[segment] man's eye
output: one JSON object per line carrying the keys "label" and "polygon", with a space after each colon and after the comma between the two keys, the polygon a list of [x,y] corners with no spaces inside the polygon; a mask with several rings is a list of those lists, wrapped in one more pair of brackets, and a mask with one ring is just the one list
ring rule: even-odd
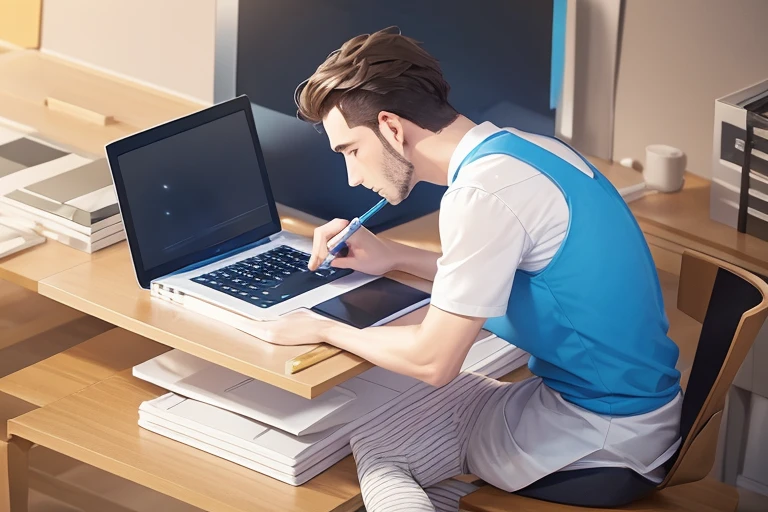
{"label": "man's eye", "polygon": [[358,151],[359,150],[355,149],[350,152],[350,155],[355,156],[356,156]]}

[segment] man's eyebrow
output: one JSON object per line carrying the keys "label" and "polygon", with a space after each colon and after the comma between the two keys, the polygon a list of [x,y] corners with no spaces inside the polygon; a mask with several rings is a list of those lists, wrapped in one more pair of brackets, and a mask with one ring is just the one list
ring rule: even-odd
{"label": "man's eyebrow", "polygon": [[334,151],[340,153],[342,152],[352,144],[353,143],[343,143],[345,144],[340,144],[336,146],[333,150]]}

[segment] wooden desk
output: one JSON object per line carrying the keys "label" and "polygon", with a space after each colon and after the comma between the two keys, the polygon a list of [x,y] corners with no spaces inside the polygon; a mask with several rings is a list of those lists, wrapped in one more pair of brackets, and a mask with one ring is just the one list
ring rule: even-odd
{"label": "wooden desk", "polygon": [[[349,378],[346,373],[364,362],[355,356],[347,355],[329,360],[294,375],[284,375],[285,360],[307,351],[308,347],[281,347],[261,341],[233,327],[186,310],[162,300],[151,298],[149,292],[140,288],[136,282],[126,242],[117,245],[112,254],[99,260],[70,269],[40,282],[39,292],[43,295],[115,325],[209,361],[310,398]],[[329,374],[336,375],[336,379],[326,379]]]}
{"label": "wooden desk", "polygon": [[[32,50],[13,50],[0,53],[0,116],[33,128],[43,136],[57,143],[91,155],[103,156],[105,144],[145,128],[200,110],[205,105],[180,98],[120,79]],[[9,280],[36,292],[39,281],[68,269],[91,261],[92,255],[49,240],[40,246],[0,259],[0,279]],[[44,101],[49,96],[76,106],[114,117],[116,122],[102,126],[47,108]],[[99,256],[102,250],[92,256]]]}
{"label": "wooden desk", "polygon": [[[258,509],[269,510],[343,510],[361,505],[354,468],[349,458],[298,489],[140,429],[135,421],[139,402],[156,397],[162,390],[124,375],[112,377],[11,422],[11,434],[40,443],[198,506],[228,510]],[[164,302],[152,301],[136,284],[124,242],[90,256],[52,241],[0,261],[0,278],[8,279],[73,307],[140,334],[306,396],[311,397],[367,368],[367,363],[345,353],[289,378],[283,375],[282,364],[295,347],[275,347],[214,321],[199,318]],[[101,155],[104,143],[134,131],[197,110],[202,106],[109,78],[34,52],[0,54],[0,114],[38,129],[49,138]],[[714,228],[720,234],[709,236],[708,195],[689,177],[684,191],[679,194],[649,196],[630,205],[650,239],[686,248],[708,247],[759,268],[767,246],[724,226]],[[439,252],[438,212],[382,233],[395,241]],[[56,91],[57,98],[105,114],[114,115],[118,122],[104,129],[56,112],[45,111],[40,100]],[[298,214],[280,211],[285,229],[309,236],[317,220],[304,222]],[[592,160],[618,187],[630,171],[599,160]],[[692,217],[673,214],[682,203],[696,213]],[[679,324],[672,318],[673,330]]]}
{"label": "wooden desk", "polygon": [[[314,397],[370,367],[370,364],[351,354],[343,353],[295,375],[284,375],[283,364],[287,360],[313,347],[279,347],[265,343],[229,326],[189,313],[176,306],[150,298],[148,293],[137,286],[125,242],[93,254],[90,261],[43,279],[39,285],[40,293],[69,306],[141,335],[309,398]],[[439,252],[438,212],[381,233],[392,240]],[[302,235],[311,236],[313,229],[324,221],[281,206],[281,219],[285,228]],[[598,162],[606,176],[620,187],[627,181],[635,178],[627,168]],[[649,200],[668,206],[678,197],[686,197],[687,189],[678,195],[653,195],[631,203],[632,208],[643,207]],[[423,289],[429,289],[429,284],[408,276],[398,278]],[[414,317],[408,316],[403,322],[412,323]],[[688,186],[698,185],[695,180],[688,180]],[[655,209],[645,206],[653,214]]]}
{"label": "wooden desk", "polygon": [[[9,424],[10,434],[46,447],[199,507],[226,510],[314,510],[356,510],[362,504],[353,459],[349,457],[301,487],[292,487],[195,449],[142,430],[137,424],[138,403],[155,397],[165,391],[126,375],[121,375],[96,384],[81,392],[63,399],[50,406],[12,420]],[[120,244],[93,261],[47,279],[41,285],[41,293],[50,294],[49,286],[68,276],[76,278],[66,286],[82,286],[85,296],[80,299],[84,308],[100,307],[102,312],[111,311],[103,299],[88,296],[90,287],[99,292],[103,284],[121,283],[119,293],[107,293],[109,300],[126,301],[125,311],[147,312],[151,322],[166,317],[169,323],[161,326],[173,329],[175,324],[189,327],[190,332],[184,339],[206,340],[210,336],[227,344],[230,340],[225,326],[199,326],[196,319],[184,319],[178,311],[170,313],[163,308],[172,306],[162,303],[149,307],[144,292],[136,285],[124,243]],[[304,234],[312,228],[294,219],[287,223]],[[518,380],[529,375],[525,367],[503,380]],[[115,321],[128,321],[124,314],[117,312]],[[218,476],[213,480],[203,478],[213,470]],[[248,496],[260,496],[258,507]],[[664,286],[675,285],[674,279],[669,279]],[[83,279],[92,279],[91,284],[83,285]],[[253,339],[245,334],[247,341],[253,343]],[[672,316],[673,327],[678,325]]]}
{"label": "wooden desk", "polygon": [[129,370],[134,366],[168,351],[168,347],[119,328],[107,331],[37,363],[24,368],[0,379],[0,393],[5,393],[41,408],[122,371]]}
{"label": "wooden desk", "polygon": [[[59,143],[96,155],[103,155],[105,144],[135,132],[204,108],[205,104],[187,100],[109,75],[33,50],[16,50],[0,55],[0,116],[31,127],[43,135]],[[79,108],[114,117],[115,122],[104,126],[46,108],[45,101],[49,96]]]}
{"label": "wooden desk", "polygon": [[4,258],[0,259],[0,278],[17,284],[33,291],[37,291],[39,281],[63,271],[90,261],[91,255],[56,242],[49,240],[42,244]]}
{"label": "wooden desk", "polygon": [[[8,420],[18,417],[38,407],[44,407],[58,400],[166,351],[167,347],[120,329],[112,329],[39,362],[31,364],[18,371],[0,379],[0,510],[26,511],[28,489],[28,454],[30,447],[28,440],[16,437],[10,439],[6,427]],[[49,343],[58,343],[54,338]]]}
{"label": "wooden desk", "polygon": [[138,426],[138,409],[141,402],[163,395],[166,391],[124,373],[110,378],[40,409],[35,410],[8,422],[8,433],[59,452],[206,510],[248,512],[257,510],[278,512],[345,511],[357,510],[362,503],[354,461],[350,456],[302,486],[293,487],[251,470],[202,451],[145,430]]}
{"label": "wooden desk", "polygon": [[[153,299],[137,285],[126,242],[119,243],[92,254],[86,254],[50,240],[44,244],[0,260],[0,277],[19,284],[75,309],[154,340],[291,391],[310,399],[369,368],[371,364],[351,354],[343,353],[294,375],[284,375],[284,362],[315,347],[280,347],[266,343],[227,325],[193,314],[174,305]],[[281,205],[278,209],[284,229],[303,236],[312,236],[314,228],[322,224],[322,220]],[[409,229],[408,225],[397,227],[405,234],[399,239],[415,245],[422,239],[427,241],[427,248],[439,250],[439,238],[435,230],[429,233],[430,218],[416,220],[413,224],[424,227],[424,231]],[[390,276],[420,289],[429,290],[429,283],[404,274]],[[413,314],[395,323],[413,323],[418,316]]]}
{"label": "wooden desk", "polygon": [[[284,371],[285,362],[293,357],[312,349],[315,345],[287,347],[267,343],[226,324],[191,312],[171,303],[151,297],[148,291],[141,289],[136,282],[126,243],[120,243],[109,255],[60,273],[40,282],[38,291],[45,296],[125,329],[262,381],[269,383],[308,398],[313,398],[334,386],[370,368],[371,364],[349,353],[343,353],[293,375],[287,375]],[[395,321],[393,325],[416,324],[424,313],[423,308]],[[404,275],[392,277],[429,291],[429,283]]]}
{"label": "wooden desk", "polygon": [[28,483],[26,470],[27,462],[27,452],[29,445],[27,441],[21,440],[12,443],[6,442],[10,436],[7,430],[7,420],[24,414],[35,409],[34,405],[10,395],[0,392],[0,507],[5,511],[18,509],[22,511],[26,509]]}
{"label": "wooden desk", "polygon": [[657,237],[685,248],[705,253],[741,267],[763,276],[768,276],[768,242],[747,234],[741,233],[727,225],[712,220],[709,215],[710,181],[688,173],[685,187],[681,192],[674,194],[659,194],[647,196],[630,205],[647,237]]}
{"label": "wooden desk", "polygon": [[[630,203],[630,208],[650,243],[668,251],[679,254],[684,248],[701,252],[739,266],[757,274],[768,276],[768,242],[747,234],[739,233],[736,229],[710,219],[710,181],[690,173],[686,173],[684,188],[680,192],[666,194],[662,193],[651,194]],[[598,169],[610,178],[622,167],[617,164],[594,158],[590,159]],[[670,271],[679,272],[679,261],[675,261],[677,268],[666,268]]]}

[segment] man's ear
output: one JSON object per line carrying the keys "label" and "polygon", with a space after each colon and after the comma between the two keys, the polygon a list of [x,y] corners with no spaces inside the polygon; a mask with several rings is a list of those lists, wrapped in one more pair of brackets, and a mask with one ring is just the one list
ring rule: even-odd
{"label": "man's ear", "polygon": [[379,130],[392,145],[396,147],[402,147],[404,143],[404,127],[401,118],[395,114],[385,111],[381,111],[378,115],[378,120]]}

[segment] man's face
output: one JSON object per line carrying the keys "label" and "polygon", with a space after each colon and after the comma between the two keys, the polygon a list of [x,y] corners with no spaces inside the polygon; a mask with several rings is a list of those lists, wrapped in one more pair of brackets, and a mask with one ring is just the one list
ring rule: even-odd
{"label": "man's face", "polygon": [[399,203],[407,197],[411,190],[414,170],[413,164],[398,152],[380,131],[361,126],[350,128],[339,108],[333,108],[322,122],[329,139],[330,145],[333,150],[344,155],[347,169],[349,185],[354,187],[360,185],[372,190],[394,205]]}

